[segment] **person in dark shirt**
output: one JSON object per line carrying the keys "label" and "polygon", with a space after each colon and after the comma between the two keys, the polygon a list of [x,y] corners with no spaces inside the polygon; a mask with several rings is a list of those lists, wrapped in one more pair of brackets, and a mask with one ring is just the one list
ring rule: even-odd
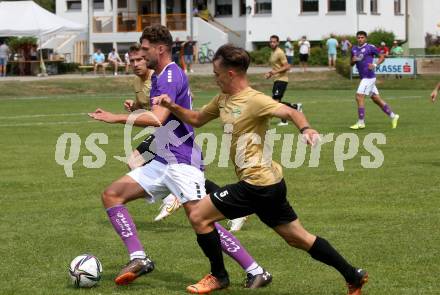
{"label": "person in dark shirt", "polygon": [[187,40],[183,45],[184,56],[184,60],[186,67],[185,71],[186,73],[190,72],[192,73],[194,72],[192,68],[193,59],[194,53],[194,47],[195,43],[189,35],[187,38]]}
{"label": "person in dark shirt", "polygon": [[180,57],[181,49],[182,45],[178,37],[177,36],[172,46],[172,58],[175,63],[180,66]]}

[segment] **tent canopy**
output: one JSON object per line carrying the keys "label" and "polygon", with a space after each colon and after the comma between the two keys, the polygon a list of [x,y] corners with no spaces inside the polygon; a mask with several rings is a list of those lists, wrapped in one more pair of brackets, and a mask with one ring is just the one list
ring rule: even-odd
{"label": "tent canopy", "polygon": [[32,1],[2,1],[0,4],[0,36],[34,36],[38,37],[63,32],[68,32],[77,33],[85,30],[84,26],[58,16],[44,9]]}

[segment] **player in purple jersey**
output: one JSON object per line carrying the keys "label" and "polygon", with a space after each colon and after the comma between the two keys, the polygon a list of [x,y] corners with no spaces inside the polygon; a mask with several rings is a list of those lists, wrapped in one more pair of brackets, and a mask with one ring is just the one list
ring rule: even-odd
{"label": "player in purple jersey", "polygon": [[[157,127],[152,142],[155,147],[153,159],[145,165],[135,169],[112,183],[102,194],[102,200],[114,229],[123,241],[130,257],[130,261],[123,268],[115,280],[116,284],[121,285],[129,284],[138,277],[154,270],[154,264],[145,251],[137,235],[136,227],[131,216],[125,206],[126,203],[147,196],[152,199],[164,197],[170,193],[178,197],[191,221],[196,203],[205,195],[205,181],[200,149],[195,145],[193,128],[189,125],[183,123],[167,109],[161,106],[153,105],[150,112],[144,112],[135,118],[134,125],[139,126],[152,126]],[[141,37],[142,50],[147,66],[155,71],[152,81],[151,96],[166,94],[172,98],[173,102],[185,109],[191,109],[191,97],[187,77],[177,65],[172,62],[171,55],[172,38],[168,29],[164,26],[157,25],[145,28]],[[219,244],[224,252],[233,258],[247,272],[246,288],[253,288],[263,287],[271,282],[272,278],[271,274],[264,270],[249,254],[235,237],[217,223],[214,232],[207,234],[197,234],[197,240],[206,255],[223,255],[211,249],[207,249],[206,245],[215,242]],[[128,115],[120,114],[115,114],[99,109],[89,115],[95,119],[110,123],[125,123],[131,119]],[[222,278],[225,286],[229,285],[228,273],[219,271],[224,269],[223,263],[219,264],[211,263],[212,274]]]}
{"label": "player in purple jersey", "polygon": [[[351,66],[356,65],[361,81],[356,93],[356,97],[358,108],[358,122],[349,128],[356,130],[365,128],[365,96],[369,95],[375,104],[376,104],[390,117],[393,129],[397,127],[399,116],[398,114],[393,113],[390,107],[380,96],[377,88],[375,84],[376,80],[375,70],[384,60],[384,55],[379,53],[378,49],[373,45],[367,43],[367,33],[363,31],[360,31],[356,34],[358,45],[353,47],[351,51]],[[374,64],[374,57],[379,56],[378,60]]]}

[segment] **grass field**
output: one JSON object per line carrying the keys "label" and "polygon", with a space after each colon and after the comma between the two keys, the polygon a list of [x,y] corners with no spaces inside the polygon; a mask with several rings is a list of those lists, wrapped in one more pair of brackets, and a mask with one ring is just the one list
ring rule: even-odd
{"label": "grass field", "polygon": [[[137,225],[140,237],[158,267],[154,272],[126,287],[116,287],[112,280],[128,258],[123,245],[113,230],[101,205],[100,194],[104,187],[128,171],[125,165],[112,157],[123,155],[123,126],[92,122],[85,114],[98,107],[117,112],[122,111],[122,99],[132,97],[128,80],[107,78],[63,81],[17,82],[0,82],[0,254],[0,294],[183,294],[186,286],[196,281],[209,270],[207,261],[198,247],[193,233],[182,211],[160,223],[152,223],[159,205],[148,205],[142,200],[130,203],[128,207]],[[383,96],[401,117],[398,128],[393,130],[384,114],[369,101],[367,105],[367,129],[357,132],[361,143],[358,155],[344,162],[345,172],[336,171],[334,160],[334,142],[323,145],[318,168],[308,168],[308,160],[298,169],[284,169],[290,200],[307,229],[326,238],[354,264],[368,269],[371,281],[366,285],[364,295],[397,294],[401,295],[438,294],[440,201],[440,105],[429,103],[428,96],[439,77],[429,77],[422,79],[397,81],[393,79],[380,80],[379,87]],[[292,249],[253,216],[237,236],[262,265],[274,275],[274,281],[268,288],[252,291],[242,289],[244,273],[232,260],[225,258],[233,285],[223,294],[297,294],[346,294],[343,278],[334,270],[311,259],[306,253]],[[337,136],[352,131],[347,127],[357,120],[353,93],[358,81],[348,81],[331,73],[295,75],[285,97],[290,101],[301,101],[311,124],[323,134],[333,133]],[[104,269],[103,278],[98,287],[87,290],[76,290],[69,284],[67,270],[70,260],[81,253],[92,253],[101,259]],[[73,166],[74,178],[68,178],[55,160],[55,147],[58,137],[65,132],[77,133],[81,139],[81,152],[78,160]],[[365,136],[374,132],[386,134],[386,145],[377,145],[384,154],[384,163],[379,169],[366,169],[361,166],[361,156],[370,155],[361,144]],[[105,165],[97,170],[83,167],[83,157],[92,155],[83,145],[88,135],[101,132],[108,135],[108,144],[100,145],[107,155]],[[196,77],[192,81],[196,107],[204,104],[217,92],[210,77]],[[235,182],[233,168],[218,168],[215,162],[207,168],[207,177],[221,184]],[[271,83],[254,76],[251,83],[269,95]],[[197,132],[221,133],[221,126],[215,120]],[[291,125],[277,131],[296,133]],[[280,150],[278,146],[274,158],[279,162]]]}

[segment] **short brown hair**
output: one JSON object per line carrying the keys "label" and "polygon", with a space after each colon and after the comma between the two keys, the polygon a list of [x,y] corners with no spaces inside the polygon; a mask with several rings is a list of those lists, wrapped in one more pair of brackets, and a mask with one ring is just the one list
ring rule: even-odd
{"label": "short brown hair", "polygon": [[144,29],[142,34],[140,38],[141,43],[144,39],[149,41],[150,43],[155,44],[161,44],[165,45],[171,50],[172,44],[173,46],[173,40],[170,32],[167,27],[160,25],[152,25],[154,26],[149,26]]}
{"label": "short brown hair", "polygon": [[236,46],[232,44],[225,44],[218,49],[215,54],[213,60],[215,61],[219,60],[222,67],[230,67],[240,71],[246,73],[250,63],[250,56],[248,52],[242,48]]}
{"label": "short brown hair", "polygon": [[274,35],[270,36],[270,39],[276,39],[277,42],[279,42],[279,37],[277,35]]}
{"label": "short brown hair", "polygon": [[129,48],[128,53],[137,52],[141,50],[141,46],[140,43],[136,43],[132,44]]}

